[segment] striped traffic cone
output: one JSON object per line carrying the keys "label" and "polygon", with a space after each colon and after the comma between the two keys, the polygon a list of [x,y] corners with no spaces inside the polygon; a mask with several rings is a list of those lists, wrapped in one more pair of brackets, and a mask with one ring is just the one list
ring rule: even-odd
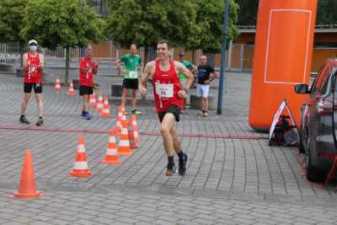
{"label": "striped traffic cone", "polygon": [[117,165],[121,163],[120,160],[117,150],[116,139],[115,134],[115,130],[113,129],[112,128],[109,132],[109,140],[107,149],[106,154],[102,162],[103,163],[111,165]]}
{"label": "striped traffic cone", "polygon": [[96,109],[99,114],[103,108],[103,98],[104,97],[100,96],[99,95],[98,100],[96,105]]}
{"label": "striped traffic cone", "polygon": [[68,93],[68,96],[75,96],[76,94],[74,89],[73,82],[70,82],[68,91],[67,95]]}
{"label": "striped traffic cone", "polygon": [[118,150],[119,155],[128,156],[132,154],[132,152],[130,148],[130,145],[128,131],[128,121],[126,120],[124,121],[122,121],[122,125],[120,139],[119,143]]}
{"label": "striped traffic cone", "polygon": [[90,94],[89,103],[92,108],[94,108],[96,107],[96,96],[95,91],[91,96]]}
{"label": "striped traffic cone", "polygon": [[119,110],[117,115],[116,122],[117,135],[120,136],[122,127],[123,127],[122,124],[123,121],[127,121],[126,115],[125,114],[125,110],[124,112],[123,108],[119,107]]}
{"label": "striped traffic cone", "polygon": [[130,146],[133,150],[134,149],[139,147],[139,131],[137,123],[137,119],[136,115],[132,115],[130,119],[129,126],[129,134]]}
{"label": "striped traffic cone", "polygon": [[78,177],[88,177],[92,175],[90,169],[88,168],[87,157],[85,150],[85,141],[83,136],[81,134],[78,139],[78,145],[75,160],[74,166],[71,172],[70,173],[71,176]]}
{"label": "striped traffic cone", "polygon": [[104,98],[103,108],[100,113],[100,116],[103,118],[107,118],[111,117],[110,112],[110,107],[109,103],[108,98],[106,95]]}
{"label": "striped traffic cone", "polygon": [[54,89],[55,87],[55,90],[58,94],[61,90],[61,84],[60,79],[56,79]]}

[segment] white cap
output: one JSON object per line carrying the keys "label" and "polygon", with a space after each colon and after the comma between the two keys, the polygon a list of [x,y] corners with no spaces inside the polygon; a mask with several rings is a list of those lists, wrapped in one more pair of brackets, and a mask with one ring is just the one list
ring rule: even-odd
{"label": "white cap", "polygon": [[38,45],[37,41],[33,39],[29,41],[28,44],[29,45],[33,44]]}

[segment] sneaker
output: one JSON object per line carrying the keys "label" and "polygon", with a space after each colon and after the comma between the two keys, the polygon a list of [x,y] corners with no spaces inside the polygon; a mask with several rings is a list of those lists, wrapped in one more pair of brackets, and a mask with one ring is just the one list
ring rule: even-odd
{"label": "sneaker", "polygon": [[42,117],[39,117],[38,121],[36,122],[36,126],[40,126],[44,124],[42,123],[44,122]]}
{"label": "sneaker", "polygon": [[208,117],[208,112],[206,111],[204,112],[203,113],[203,117]]}
{"label": "sneaker", "polygon": [[30,124],[30,123],[23,114],[22,116],[21,114],[19,121],[24,124]]}
{"label": "sneaker", "polygon": [[132,114],[139,115],[143,114],[142,113],[142,112],[136,109],[134,109],[133,111],[132,109]]}
{"label": "sneaker", "polygon": [[86,117],[87,112],[86,111],[82,111],[81,116],[82,117]]}
{"label": "sneaker", "polygon": [[86,112],[85,120],[86,119],[87,120],[91,120],[93,116],[88,112]]}
{"label": "sneaker", "polygon": [[182,158],[180,159],[179,160],[179,175],[184,176],[186,172],[186,166],[188,158],[188,156],[184,153]]}
{"label": "sneaker", "polygon": [[173,164],[168,164],[167,167],[165,174],[167,176],[172,176],[175,172],[176,174],[176,168],[174,164],[172,165]]}

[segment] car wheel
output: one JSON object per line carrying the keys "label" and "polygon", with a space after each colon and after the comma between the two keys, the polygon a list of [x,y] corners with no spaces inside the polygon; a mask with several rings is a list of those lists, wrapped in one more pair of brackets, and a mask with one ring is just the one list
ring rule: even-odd
{"label": "car wheel", "polygon": [[313,165],[312,157],[313,156],[311,155],[316,153],[316,145],[315,141],[312,140],[312,138],[309,138],[308,143],[308,150],[305,155],[306,172],[306,176],[309,181],[316,182],[322,182],[325,180],[326,174],[319,168],[315,165]]}

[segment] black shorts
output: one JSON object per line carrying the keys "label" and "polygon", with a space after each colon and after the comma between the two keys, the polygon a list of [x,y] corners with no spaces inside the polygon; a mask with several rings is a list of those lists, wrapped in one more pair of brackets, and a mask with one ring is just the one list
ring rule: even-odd
{"label": "black shorts", "polygon": [[138,79],[124,79],[123,82],[123,88],[137,90],[139,85],[139,83]]}
{"label": "black shorts", "polygon": [[24,93],[31,93],[34,88],[34,93],[38,94],[42,93],[42,84],[40,83],[24,83]]}
{"label": "black shorts", "polygon": [[80,96],[86,95],[90,95],[93,94],[93,87],[85,86],[80,85],[79,92]]}
{"label": "black shorts", "polygon": [[174,105],[170,106],[167,110],[168,111],[162,112],[158,112],[158,116],[161,123],[166,113],[172,113],[174,115],[176,122],[179,122],[180,120],[180,116],[181,110],[178,106]]}

